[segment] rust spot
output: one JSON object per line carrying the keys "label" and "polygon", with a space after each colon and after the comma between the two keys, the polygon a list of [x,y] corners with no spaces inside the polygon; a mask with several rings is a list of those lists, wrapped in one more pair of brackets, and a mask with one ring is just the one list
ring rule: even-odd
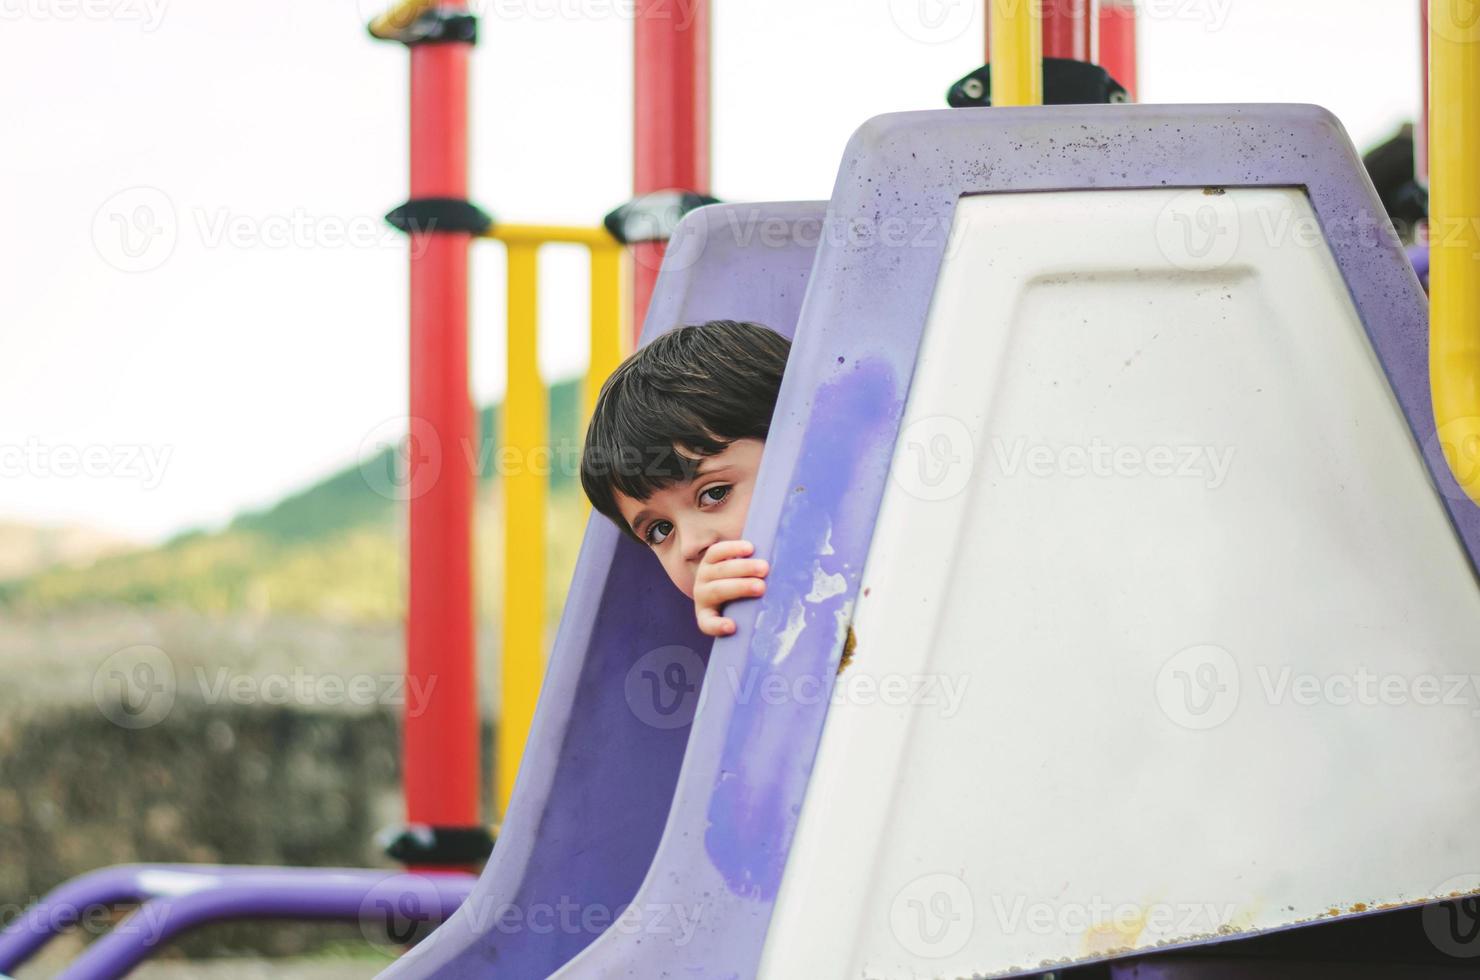
{"label": "rust spot", "polygon": [[851,664],[856,646],[856,636],[851,624],[847,630],[842,656],[836,673],[839,675]]}
{"label": "rust spot", "polygon": [[1217,196],[1226,194],[1226,189],[1221,187],[1205,187],[1203,191],[1204,195],[1211,196]]}
{"label": "rust spot", "polygon": [[863,595],[868,596],[871,591],[871,587],[865,587],[863,590]]}
{"label": "rust spot", "polygon": [[1351,906],[1351,911],[1356,912],[1365,912],[1368,908],[1368,904],[1359,902]]}

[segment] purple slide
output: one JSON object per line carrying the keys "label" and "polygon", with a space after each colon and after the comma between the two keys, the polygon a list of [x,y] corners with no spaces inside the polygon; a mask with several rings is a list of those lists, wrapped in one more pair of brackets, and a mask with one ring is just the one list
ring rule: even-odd
{"label": "purple slide", "polygon": [[[778,705],[736,697],[736,685],[700,685],[707,663],[759,684],[832,677],[842,651],[837,618],[855,599],[956,202],[962,195],[1009,191],[1177,187],[1304,186],[1399,404],[1420,446],[1431,427],[1426,362],[1427,321],[1412,265],[1379,228],[1362,229],[1360,215],[1383,213],[1341,124],[1323,110],[1308,106],[1140,106],[957,110],[894,114],[866,122],[847,147],[830,204],[714,205],[686,217],[667,257],[643,335],[644,342],[680,324],[721,317],[754,319],[795,337],[746,532],[774,569],[766,596],[735,608],[737,635],[711,642],[696,632],[688,602],[669,585],[657,564],[600,518],[588,527],[503,836],[474,892],[451,919],[382,975],[393,980],[424,977],[741,978],[756,975],[828,707],[826,700]],[[1434,450],[1425,460],[1472,562],[1480,552],[1480,512],[1458,489]],[[1116,977],[1252,976],[1258,967],[1191,967],[1144,957],[1116,969]],[[838,594],[809,603],[799,630],[784,615],[809,594],[819,559],[821,571],[846,583]],[[774,656],[787,626],[789,654]]]}

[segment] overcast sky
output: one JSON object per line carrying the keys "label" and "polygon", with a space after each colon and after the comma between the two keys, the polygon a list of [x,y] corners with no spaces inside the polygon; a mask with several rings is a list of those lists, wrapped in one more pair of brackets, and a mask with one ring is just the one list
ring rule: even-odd
{"label": "overcast sky", "polygon": [[[0,520],[83,524],[150,541],[192,525],[217,526],[244,507],[261,506],[358,457],[406,412],[406,244],[379,219],[406,196],[406,53],[368,39],[361,26],[379,0],[0,0],[0,84],[5,153],[0,155],[0,270]],[[947,84],[982,62],[980,3],[944,0],[714,0],[714,193],[729,200],[826,198],[846,138],[862,119],[885,111],[939,107]],[[630,193],[631,0],[477,0],[483,39],[474,57],[473,197],[503,219],[590,224]],[[1420,96],[1417,3],[1404,0],[1145,0],[1141,65],[1143,102],[1293,101],[1321,103],[1336,112],[1364,149],[1416,114]],[[541,359],[551,378],[578,373],[585,361],[584,259],[568,251],[545,259],[546,292]],[[502,252],[492,245],[474,250],[473,394],[481,404],[502,392]]]}

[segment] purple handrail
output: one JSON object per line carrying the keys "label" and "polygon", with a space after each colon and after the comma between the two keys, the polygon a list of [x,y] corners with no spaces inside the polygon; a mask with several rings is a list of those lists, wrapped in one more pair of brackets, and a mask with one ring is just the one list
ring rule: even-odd
{"label": "purple handrail", "polygon": [[205,923],[242,918],[306,918],[357,922],[394,942],[405,942],[418,923],[442,920],[451,915],[471,891],[477,877],[459,872],[420,874],[374,869],[324,869],[182,864],[149,865],[135,864],[97,870],[60,885],[0,932],[0,973],[12,971],[67,926],[76,924],[100,908],[129,901],[143,904],[93,943],[59,975],[59,980],[111,980],[121,977],[165,943],[186,930]]}

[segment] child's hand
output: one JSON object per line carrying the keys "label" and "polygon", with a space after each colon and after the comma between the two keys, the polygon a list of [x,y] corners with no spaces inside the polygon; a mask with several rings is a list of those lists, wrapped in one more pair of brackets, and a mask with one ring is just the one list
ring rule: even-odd
{"label": "child's hand", "polygon": [[720,615],[720,608],[726,603],[735,599],[759,597],[765,590],[764,577],[770,568],[764,559],[746,559],[754,550],[750,541],[736,540],[716,542],[707,549],[697,569],[693,593],[698,626],[704,634],[717,637],[734,633],[736,626],[732,620]]}

